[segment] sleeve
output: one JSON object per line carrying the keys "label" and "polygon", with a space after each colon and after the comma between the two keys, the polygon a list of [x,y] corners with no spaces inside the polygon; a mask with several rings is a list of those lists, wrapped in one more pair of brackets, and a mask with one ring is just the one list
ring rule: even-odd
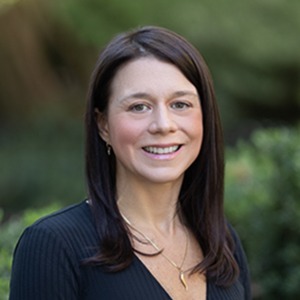
{"label": "sleeve", "polygon": [[79,299],[79,267],[76,262],[75,255],[66,247],[66,243],[55,234],[46,228],[41,228],[38,226],[34,226],[25,230],[16,247],[14,254],[11,278],[10,287],[10,293],[9,300],[72,300]]}
{"label": "sleeve", "polygon": [[251,283],[250,274],[248,266],[247,258],[244,251],[242,244],[238,235],[234,229],[230,226],[230,230],[233,236],[236,246],[235,253],[235,257],[239,266],[240,270],[240,274],[239,279],[244,289],[244,299],[246,300],[250,300],[252,299],[251,292]]}

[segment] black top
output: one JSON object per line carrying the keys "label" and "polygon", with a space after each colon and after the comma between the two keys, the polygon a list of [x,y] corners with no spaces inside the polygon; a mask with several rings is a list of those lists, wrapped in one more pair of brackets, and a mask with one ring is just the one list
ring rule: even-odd
{"label": "black top", "polygon": [[[116,273],[107,273],[100,267],[88,267],[80,265],[82,260],[94,255],[99,243],[98,237],[89,206],[85,201],[59,211],[41,219],[24,231],[15,249],[10,289],[10,300],[73,300],[128,299],[147,300],[172,299],[136,255],[132,264],[124,270]],[[207,299],[237,300],[250,299],[250,288],[249,277],[246,259],[239,240],[234,232],[234,237],[237,244],[235,255],[241,270],[239,279],[230,288],[222,288],[215,285],[211,282],[207,282]]]}

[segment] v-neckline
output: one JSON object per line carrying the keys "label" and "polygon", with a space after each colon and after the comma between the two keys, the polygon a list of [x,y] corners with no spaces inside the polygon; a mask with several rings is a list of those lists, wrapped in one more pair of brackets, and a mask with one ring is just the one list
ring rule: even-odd
{"label": "v-neckline", "polygon": [[[155,282],[158,287],[168,298],[168,299],[172,300],[172,298],[166,290],[153,274],[150,271],[147,267],[142,261],[136,254],[134,254],[134,258],[140,266],[147,274],[151,280]],[[207,281],[206,282],[206,300],[208,300],[208,293],[209,285]]]}
{"label": "v-neckline", "polygon": [[153,281],[154,281],[159,288],[168,298],[168,299],[172,300],[172,298],[162,285],[157,279],[150,271],[147,267],[137,255],[134,255],[134,257],[137,262],[143,269],[151,279]]}

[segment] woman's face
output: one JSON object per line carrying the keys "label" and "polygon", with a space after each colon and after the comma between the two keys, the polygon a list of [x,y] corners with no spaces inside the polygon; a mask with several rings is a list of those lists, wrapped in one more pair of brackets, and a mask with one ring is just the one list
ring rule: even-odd
{"label": "woman's face", "polygon": [[135,60],[126,64],[120,68],[113,79],[107,113],[105,116],[98,114],[98,125],[101,137],[111,146],[116,157],[117,169],[117,180],[130,180],[157,183],[175,182],[183,178],[184,173],[197,157],[201,147],[203,134],[202,115],[199,97],[196,88],[187,79],[176,66],[156,59],[152,57],[148,57]]}

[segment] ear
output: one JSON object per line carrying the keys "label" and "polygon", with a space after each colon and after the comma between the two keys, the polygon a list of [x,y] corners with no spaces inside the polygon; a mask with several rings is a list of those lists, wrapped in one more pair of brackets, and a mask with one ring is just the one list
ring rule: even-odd
{"label": "ear", "polygon": [[108,126],[107,117],[105,113],[101,112],[96,108],[95,110],[96,120],[98,128],[98,131],[100,136],[106,143],[110,144],[109,140],[109,133]]}

